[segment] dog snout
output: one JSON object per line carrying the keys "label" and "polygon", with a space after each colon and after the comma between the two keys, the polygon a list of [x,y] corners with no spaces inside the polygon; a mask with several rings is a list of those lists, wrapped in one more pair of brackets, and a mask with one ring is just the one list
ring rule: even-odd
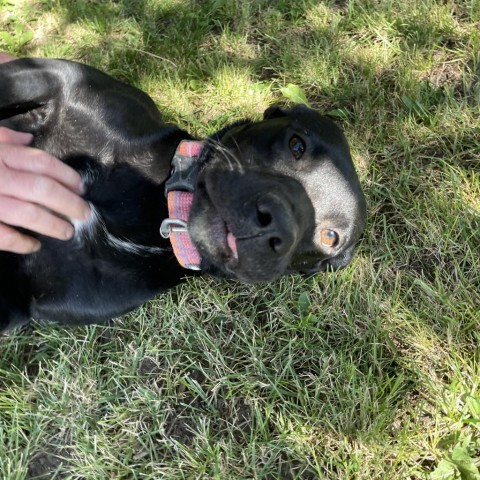
{"label": "dog snout", "polygon": [[296,240],[296,231],[293,212],[293,208],[286,199],[273,192],[262,194],[257,200],[256,205],[256,210],[257,222],[259,230],[259,238],[267,249],[277,255],[282,256],[287,255],[294,247]]}

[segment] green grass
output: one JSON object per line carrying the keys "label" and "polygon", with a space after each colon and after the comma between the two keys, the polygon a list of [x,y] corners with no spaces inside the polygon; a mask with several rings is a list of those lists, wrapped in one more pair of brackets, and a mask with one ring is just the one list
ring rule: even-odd
{"label": "green grass", "polygon": [[301,87],[312,106],[335,117],[346,131],[369,203],[369,223],[355,259],[347,269],[310,278],[288,277],[270,285],[248,286],[208,278],[192,279],[109,326],[68,329],[32,326],[0,339],[0,477],[10,480],[30,478],[113,479],[302,479],[471,480],[480,478],[480,330],[480,1],[417,1],[209,0],[0,1],[0,47],[16,55],[65,57],[91,64],[147,91],[169,119],[201,137],[245,116],[258,118],[272,102],[289,103],[280,93],[287,83]]}

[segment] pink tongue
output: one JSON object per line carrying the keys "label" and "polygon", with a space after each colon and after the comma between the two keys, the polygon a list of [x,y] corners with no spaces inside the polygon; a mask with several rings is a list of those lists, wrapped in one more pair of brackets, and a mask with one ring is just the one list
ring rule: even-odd
{"label": "pink tongue", "polygon": [[230,232],[228,232],[227,237],[227,242],[228,246],[232,252],[235,259],[238,259],[238,254],[236,240],[235,236]]}

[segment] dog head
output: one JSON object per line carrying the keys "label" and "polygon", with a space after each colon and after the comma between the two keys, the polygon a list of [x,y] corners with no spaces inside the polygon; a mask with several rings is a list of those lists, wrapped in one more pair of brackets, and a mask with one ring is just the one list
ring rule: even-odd
{"label": "dog head", "polygon": [[205,164],[199,174],[189,220],[190,235],[202,258],[202,270],[215,274],[249,282],[270,281],[284,274],[296,272],[311,274],[329,267],[336,268],[346,266],[351,260],[355,246],[363,230],[366,216],[366,204],[344,135],[335,124],[308,107],[300,106],[287,110],[274,106],[266,110],[262,122],[238,124],[219,133],[207,148]]}

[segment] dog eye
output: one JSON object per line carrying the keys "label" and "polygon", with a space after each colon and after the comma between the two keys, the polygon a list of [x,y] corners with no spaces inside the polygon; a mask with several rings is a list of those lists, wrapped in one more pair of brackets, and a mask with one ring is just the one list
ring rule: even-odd
{"label": "dog eye", "polygon": [[329,247],[333,247],[338,244],[339,238],[339,237],[338,233],[333,230],[329,229],[322,229],[321,232],[321,241],[322,245]]}
{"label": "dog eye", "polygon": [[294,134],[289,141],[289,148],[296,160],[300,159],[304,153],[306,148],[305,144],[301,138],[295,135]]}

